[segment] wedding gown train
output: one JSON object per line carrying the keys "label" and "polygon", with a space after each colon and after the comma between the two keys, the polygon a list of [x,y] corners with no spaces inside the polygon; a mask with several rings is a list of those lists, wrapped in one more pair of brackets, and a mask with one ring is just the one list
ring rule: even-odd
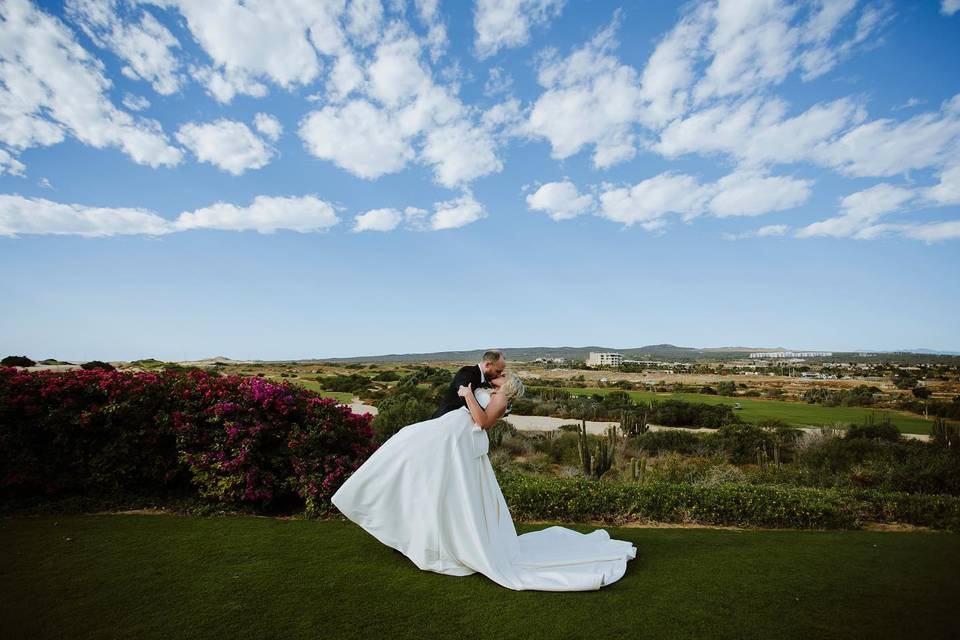
{"label": "wedding gown train", "polygon": [[[384,544],[402,552],[420,569],[460,577],[480,572],[501,586],[515,590],[570,591],[596,590],[620,579],[625,573],[627,561],[636,557],[636,549],[631,542],[613,539],[601,528],[586,535],[557,525],[517,536],[514,524],[487,454],[489,447],[488,433],[474,423],[465,406],[436,418],[405,426],[385,442],[347,479],[330,500],[346,516]],[[474,393],[484,408],[492,395],[482,387]]]}

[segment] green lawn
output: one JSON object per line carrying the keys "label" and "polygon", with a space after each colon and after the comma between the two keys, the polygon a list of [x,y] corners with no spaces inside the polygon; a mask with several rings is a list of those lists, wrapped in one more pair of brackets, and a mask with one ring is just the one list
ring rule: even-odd
{"label": "green lawn", "polygon": [[269,378],[274,381],[281,381],[286,380],[315,392],[324,397],[334,397],[339,403],[350,404],[354,396],[353,393],[329,391],[323,390],[318,382],[314,380],[299,378],[285,378],[277,376],[270,376]]}
{"label": "green lawn", "polygon": [[[792,425],[803,426],[832,425],[837,422],[848,423],[863,423],[869,413],[873,412],[878,420],[885,414],[889,414],[891,420],[903,433],[930,434],[932,422],[914,414],[904,412],[853,407],[828,407],[806,403],[739,397],[730,397],[691,393],[656,393],[645,391],[626,391],[634,401],[648,401],[652,396],[661,399],[671,398],[691,402],[697,402],[711,404],[728,404],[741,403],[742,409],[736,411],[744,420],[754,422],[769,419],[780,419]],[[575,395],[605,394],[622,390],[614,388],[588,388],[564,387],[563,389]]]}
{"label": "green lawn", "polygon": [[[451,638],[804,638],[957,637],[956,601],[960,593],[960,534],[908,532],[608,528],[614,538],[633,540],[639,552],[620,581],[595,593],[516,592],[499,586],[480,574],[457,578],[420,571],[405,557],[384,546],[352,523],[226,516],[204,518],[168,515],[45,516],[0,518],[3,638]],[[520,533],[548,525],[517,525]],[[569,525],[583,532],[593,528]]]}

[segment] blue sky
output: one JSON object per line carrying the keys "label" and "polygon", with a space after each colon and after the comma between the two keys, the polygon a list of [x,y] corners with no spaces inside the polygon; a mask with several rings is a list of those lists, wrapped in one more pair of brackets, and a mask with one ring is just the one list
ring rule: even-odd
{"label": "blue sky", "polygon": [[835,350],[925,348],[960,351],[960,74],[960,1],[901,3],[862,0],[694,2],[688,3],[537,0],[296,2],[72,0],[65,2],[0,1],[0,319],[0,352],[69,359],[311,358],[472,348],[595,344],[624,348],[664,342],[693,347],[744,346]]}

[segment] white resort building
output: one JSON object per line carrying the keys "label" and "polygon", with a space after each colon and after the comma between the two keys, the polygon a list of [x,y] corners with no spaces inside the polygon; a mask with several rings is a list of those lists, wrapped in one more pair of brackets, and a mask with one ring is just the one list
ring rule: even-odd
{"label": "white resort building", "polygon": [[796,358],[819,357],[828,357],[833,355],[832,352],[820,351],[778,351],[774,352],[755,352],[749,354],[749,358]]}
{"label": "white resort building", "polygon": [[610,352],[590,352],[585,364],[588,366],[621,366],[623,359],[622,354]]}

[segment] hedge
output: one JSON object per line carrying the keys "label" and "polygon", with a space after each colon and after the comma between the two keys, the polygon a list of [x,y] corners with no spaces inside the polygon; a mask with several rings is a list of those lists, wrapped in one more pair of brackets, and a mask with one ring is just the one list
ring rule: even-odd
{"label": "hedge", "polygon": [[897,522],[960,531],[960,497],[832,488],[787,487],[775,485],[720,484],[708,486],[685,483],[622,483],[592,481],[584,478],[551,478],[527,476],[513,472],[502,472],[499,477],[502,491],[513,516],[517,520],[596,521],[619,524],[637,520],[783,528],[861,528],[865,522]]}

